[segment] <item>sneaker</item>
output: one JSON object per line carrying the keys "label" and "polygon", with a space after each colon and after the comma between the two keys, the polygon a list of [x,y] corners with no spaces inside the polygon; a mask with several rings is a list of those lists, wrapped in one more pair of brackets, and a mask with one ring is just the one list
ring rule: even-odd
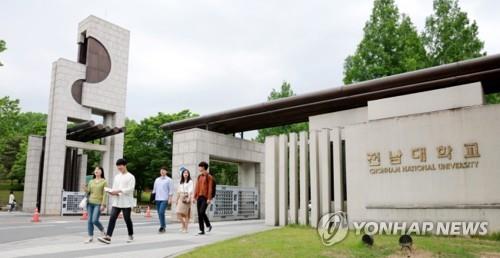
{"label": "sneaker", "polygon": [[93,242],[93,237],[90,237],[83,243],[88,244]]}
{"label": "sneaker", "polygon": [[189,230],[185,229],[181,232],[184,233],[188,233],[188,231]]}
{"label": "sneaker", "polygon": [[158,232],[161,233],[165,233],[165,231],[166,233],[165,228],[160,228]]}
{"label": "sneaker", "polygon": [[104,237],[106,236],[106,232],[105,231],[101,231],[101,236]]}
{"label": "sneaker", "polygon": [[131,235],[129,235],[127,242],[128,243],[130,243],[134,241],[134,237]]}
{"label": "sneaker", "polygon": [[207,232],[211,232],[212,228],[212,226],[209,226],[207,230]]}
{"label": "sneaker", "polygon": [[103,237],[98,237],[98,241],[99,241],[106,244],[110,244],[111,240],[111,238],[107,236]]}
{"label": "sneaker", "polygon": [[200,231],[197,235],[205,235],[205,232]]}

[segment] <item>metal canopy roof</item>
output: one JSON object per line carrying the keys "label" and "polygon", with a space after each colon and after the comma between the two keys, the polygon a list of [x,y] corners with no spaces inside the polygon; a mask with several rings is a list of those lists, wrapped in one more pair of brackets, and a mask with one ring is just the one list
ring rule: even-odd
{"label": "metal canopy roof", "polygon": [[86,142],[125,132],[123,131],[126,129],[124,127],[120,128],[116,127],[112,128],[108,126],[105,126],[101,124],[95,125],[95,121],[90,120],[75,125],[67,129],[66,139],[71,140],[77,141]]}
{"label": "metal canopy roof", "polygon": [[492,55],[410,72],[328,89],[271,101],[193,118],[164,124],[160,127],[166,130],[179,131],[194,128],[201,128],[227,134],[308,121],[309,116],[367,106],[367,101],[414,93],[455,86],[475,82],[482,82],[485,93],[500,92],[500,82],[500,54]]}

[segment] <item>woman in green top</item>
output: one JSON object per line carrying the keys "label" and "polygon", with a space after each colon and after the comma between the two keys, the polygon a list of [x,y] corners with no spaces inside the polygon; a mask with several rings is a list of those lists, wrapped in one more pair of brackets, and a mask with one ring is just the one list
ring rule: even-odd
{"label": "woman in green top", "polygon": [[89,239],[84,243],[90,243],[93,241],[93,237],[94,225],[100,230],[102,235],[105,235],[104,228],[99,220],[100,213],[105,210],[105,193],[104,188],[107,187],[107,183],[104,177],[104,172],[101,166],[97,166],[94,171],[94,177],[85,188],[85,190],[88,196],[88,203],[87,207],[88,215],[88,231]]}

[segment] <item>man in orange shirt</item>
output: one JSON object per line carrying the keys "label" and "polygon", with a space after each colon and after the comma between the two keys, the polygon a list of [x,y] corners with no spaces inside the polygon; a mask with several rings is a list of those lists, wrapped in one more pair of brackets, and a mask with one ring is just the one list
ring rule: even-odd
{"label": "man in orange shirt", "polygon": [[212,227],[208,218],[206,214],[206,210],[209,204],[211,203],[212,195],[213,180],[212,176],[208,174],[208,163],[204,161],[199,163],[198,168],[200,175],[198,176],[195,188],[194,195],[193,204],[196,200],[197,204],[198,216],[198,220],[200,231],[198,235],[205,235],[204,224],[205,222],[208,228],[207,231],[210,232]]}

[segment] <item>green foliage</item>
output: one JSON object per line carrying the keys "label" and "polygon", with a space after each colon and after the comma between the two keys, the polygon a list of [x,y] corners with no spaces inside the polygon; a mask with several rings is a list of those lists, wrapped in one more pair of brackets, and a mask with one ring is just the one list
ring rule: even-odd
{"label": "green foliage", "polygon": [[279,91],[273,88],[267,100],[270,101],[278,99],[283,98],[294,96],[296,95],[293,91],[289,82],[283,81],[283,82]]}
{"label": "green foliage", "polygon": [[24,113],[20,111],[19,100],[12,100],[8,97],[4,97],[0,99],[0,177],[18,181],[16,182],[21,183],[24,178],[26,159],[26,155],[28,136],[34,134],[42,135],[45,134],[47,116],[45,114],[29,112]]}
{"label": "green foliage", "polygon": [[489,94],[485,96],[486,98],[486,103],[491,104],[495,104],[500,103],[500,93],[491,93],[493,94]]}
{"label": "green foliage", "polygon": [[10,179],[11,170],[16,160],[17,155],[20,150],[21,145],[22,141],[22,136],[18,135],[15,135],[4,140],[4,142],[0,156],[0,163],[3,165],[4,171],[8,174],[2,175]]}
{"label": "green foliage", "polygon": [[[486,55],[486,52],[483,52],[484,42],[479,39],[478,27],[475,21],[470,22],[466,12],[462,11],[458,5],[458,0],[434,0],[433,5],[434,13],[427,18],[425,28],[422,38],[427,51],[428,61],[428,66],[435,66],[459,61],[478,57]],[[486,102],[491,104],[500,103],[500,94],[494,93],[486,96]]]}
{"label": "green foliage", "polygon": [[0,98],[0,147],[5,140],[10,136],[16,132],[16,129],[12,126],[15,124],[20,112],[19,104],[19,100],[12,100],[8,97]]}
{"label": "green foliage", "polygon": [[411,21],[411,20],[407,15],[403,14],[401,20],[401,22],[398,28],[399,44],[398,48],[402,50],[400,53],[400,59],[401,57],[400,66],[401,64],[400,70],[395,70],[394,73],[399,73],[416,70],[424,68],[427,61],[425,49],[422,42],[421,38],[418,34],[416,28]]}
{"label": "green foliage", "polygon": [[[293,132],[308,131],[308,122],[303,122],[299,123],[281,126],[269,128],[262,129],[258,130],[258,134],[255,140],[259,142],[264,142],[266,136],[285,134]],[[281,86],[280,90],[273,89],[268,98],[268,101],[294,96],[295,94],[291,88],[290,83],[284,81]]]}
{"label": "green foliage", "polygon": [[168,114],[159,112],[158,115],[146,118],[138,123],[136,121],[127,119],[126,124],[124,155],[128,162],[128,169],[136,176],[136,189],[140,192],[147,189],[151,189],[155,178],[159,175],[159,170],[163,165],[171,169],[172,151],[172,132],[164,132],[160,127],[161,124],[198,116],[187,109],[178,113]]}
{"label": "green foliage", "polygon": [[467,17],[467,13],[462,11],[458,5],[458,0],[434,0],[433,7],[434,13],[427,18],[425,28],[423,35],[423,39],[427,52],[429,62],[429,66],[433,66],[440,65],[477,57],[487,54],[482,51],[485,43],[478,38],[478,27],[475,21],[471,23]]}
{"label": "green foliage", "polygon": [[[344,65],[344,83],[348,84],[406,72],[428,67],[469,59],[485,55],[482,51],[484,44],[478,37],[478,27],[475,21],[470,22],[466,13],[459,8],[457,0],[434,0],[433,7],[435,12],[427,18],[424,32],[420,36],[408,16],[404,15],[399,16],[398,10],[393,0],[375,0],[372,13],[364,28],[364,36],[353,55],[346,58]],[[492,95],[486,99],[491,103],[496,103],[500,100],[499,96]]]}
{"label": "green foliage", "polygon": [[408,16],[400,16],[398,9],[393,0],[375,0],[372,13],[364,28],[364,37],[357,47],[355,54],[346,58],[344,65],[344,83],[348,84],[382,77],[422,68],[426,66],[426,59],[425,50],[419,37],[415,27]]}
{"label": "green foliage", "polygon": [[[6,51],[6,42],[4,40],[0,40],[0,53],[4,51],[5,49]],[[3,65],[0,61],[0,66],[4,66]]]}
{"label": "green foliage", "polygon": [[[85,150],[84,152],[87,156],[87,175],[93,175],[94,170],[96,166],[100,166],[102,158],[102,153],[98,151],[93,151]],[[109,177],[110,175],[109,171],[105,171],[105,177]]]}
{"label": "green foliage", "polygon": [[210,160],[209,169],[211,175],[214,176],[218,185],[238,185],[238,166],[236,163],[222,162],[217,161],[213,160]]}

